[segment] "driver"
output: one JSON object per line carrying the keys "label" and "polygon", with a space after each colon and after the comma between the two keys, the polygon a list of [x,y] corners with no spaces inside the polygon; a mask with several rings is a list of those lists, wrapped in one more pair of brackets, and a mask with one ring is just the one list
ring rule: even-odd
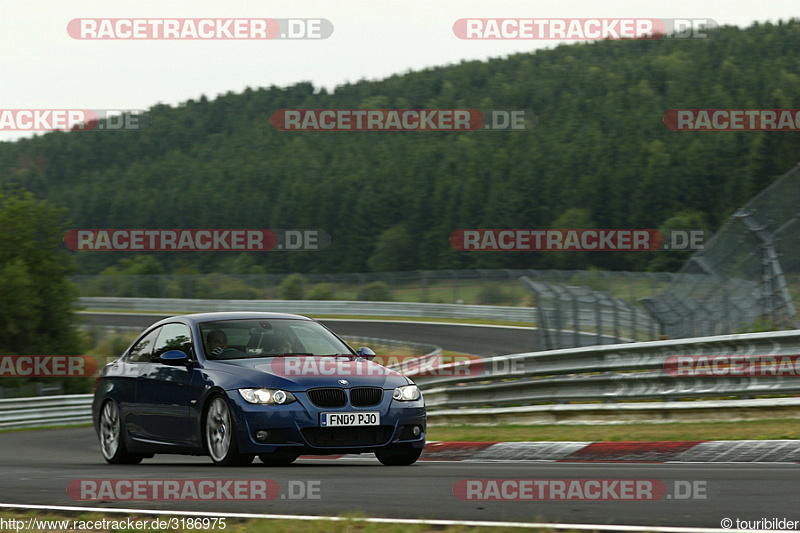
{"label": "driver", "polygon": [[292,353],[293,350],[291,341],[287,337],[284,333],[276,332],[274,341],[275,345],[275,353],[281,354],[285,354]]}
{"label": "driver", "polygon": [[228,358],[246,357],[246,354],[236,349],[227,347],[227,336],[223,330],[215,329],[208,333],[206,341],[208,353],[218,358],[224,354]]}

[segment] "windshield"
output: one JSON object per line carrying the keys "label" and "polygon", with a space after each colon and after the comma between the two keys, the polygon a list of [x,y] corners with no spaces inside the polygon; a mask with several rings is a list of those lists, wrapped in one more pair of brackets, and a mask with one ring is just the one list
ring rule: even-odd
{"label": "windshield", "polygon": [[200,327],[206,358],[212,360],[273,357],[284,355],[313,355],[317,356],[345,354],[352,355],[350,348],[323,326],[316,322],[296,319],[236,319],[201,323]]}

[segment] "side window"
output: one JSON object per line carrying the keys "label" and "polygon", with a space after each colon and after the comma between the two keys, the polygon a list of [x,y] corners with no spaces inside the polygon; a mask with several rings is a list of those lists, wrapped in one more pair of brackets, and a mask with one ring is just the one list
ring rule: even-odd
{"label": "side window", "polygon": [[184,352],[191,360],[192,356],[192,350],[191,333],[189,327],[183,324],[177,323],[163,325],[161,331],[152,354],[152,361],[156,362],[160,355],[170,350],[178,350]]}
{"label": "side window", "polygon": [[150,362],[152,352],[156,339],[162,328],[156,328],[136,343],[129,352],[126,360],[131,363]]}

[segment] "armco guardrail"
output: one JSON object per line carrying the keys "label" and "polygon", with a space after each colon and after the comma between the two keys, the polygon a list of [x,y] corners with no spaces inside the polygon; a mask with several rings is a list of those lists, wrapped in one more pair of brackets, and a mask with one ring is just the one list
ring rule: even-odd
{"label": "armco guardrail", "polygon": [[[672,411],[701,411],[708,406],[702,402],[681,402],[679,409],[671,400],[732,397],[744,399],[760,396],[788,396],[800,394],[800,368],[795,364],[793,377],[745,377],[741,376],[673,377],[663,369],[667,358],[676,355],[760,355],[777,357],[800,354],[800,330],[598,346],[492,357],[479,361],[481,372],[473,372],[476,366],[466,367],[455,364],[438,366],[426,355],[419,361],[430,361],[429,366],[420,365],[423,374],[411,376],[422,388],[428,409],[434,417],[446,410],[451,417],[454,411],[470,411],[478,416],[486,416],[491,411],[482,409],[457,409],[465,407],[554,405],[552,410],[568,402],[613,402],[629,400],[660,401]],[[65,425],[90,421],[91,394],[6,400],[0,400],[0,428]],[[602,404],[569,405],[569,410],[598,410]],[[723,400],[713,407],[741,407],[736,399],[727,405]],[[644,404],[630,404],[632,409],[643,410]],[[769,410],[768,402],[762,402],[757,407]]]}
{"label": "armco guardrail", "polygon": [[91,422],[91,414],[92,394],[84,394],[80,395],[69,395],[11,399],[0,400],[0,429],[36,427],[52,427]]}
{"label": "armco guardrail", "polygon": [[422,370],[420,374],[412,377],[422,388],[427,406],[432,409],[489,406],[521,406],[539,403],[560,403],[580,401],[661,400],[694,399],[708,397],[728,397],[745,398],[770,395],[781,396],[800,394],[800,376],[746,377],[731,374],[702,377],[675,377],[666,372],[665,363],[670,356],[685,355],[752,355],[779,356],[800,354],[800,330],[598,346],[491,357],[468,366],[456,363]]}
{"label": "armco guardrail", "polygon": [[95,310],[126,311],[150,311],[167,313],[178,312],[253,311],[322,315],[371,316],[395,316],[441,318],[466,318],[495,319],[522,322],[534,322],[536,309],[528,307],[516,307],[473,305],[392,302],[338,301],[330,300],[235,300],[144,298],[84,297],[78,301],[82,307]]}

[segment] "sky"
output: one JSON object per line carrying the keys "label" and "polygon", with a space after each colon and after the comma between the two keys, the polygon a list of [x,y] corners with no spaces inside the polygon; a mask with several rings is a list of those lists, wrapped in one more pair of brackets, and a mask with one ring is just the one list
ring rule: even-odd
{"label": "sky", "polygon": [[[0,109],[146,109],[158,103],[174,105],[205,95],[210,99],[230,91],[240,93],[247,87],[288,86],[305,80],[333,91],[336,86],[364,79],[376,80],[408,71],[558,46],[559,40],[461,40],[454,34],[453,25],[459,18],[708,18],[720,25],[748,26],[755,21],[763,22],[800,17],[798,0],[735,1],[723,0],[626,1],[614,0],[600,1],[472,0],[299,0],[285,1],[133,0],[97,1],[79,0],[0,0]],[[66,29],[70,20],[92,18],[301,18],[328,19],[334,28],[331,37],[319,40],[81,40],[72,38]],[[0,140],[12,140],[31,133],[0,131]]]}

